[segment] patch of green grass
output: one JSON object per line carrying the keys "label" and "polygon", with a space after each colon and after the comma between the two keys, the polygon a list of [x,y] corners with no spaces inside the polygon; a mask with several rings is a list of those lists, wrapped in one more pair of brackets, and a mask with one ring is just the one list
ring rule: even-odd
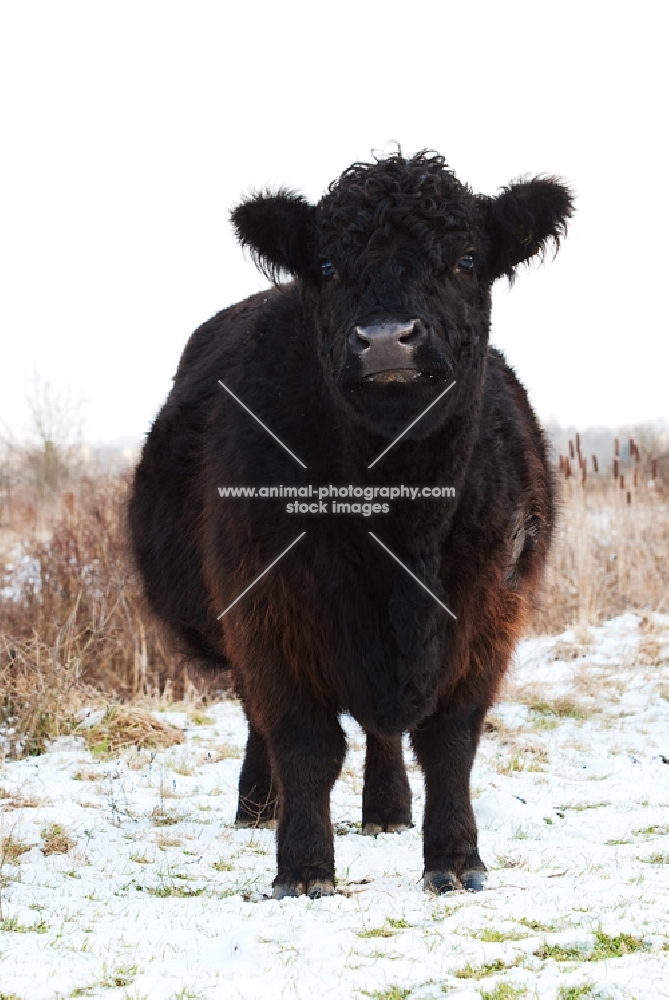
{"label": "patch of green grass", "polygon": [[214,725],[215,721],[212,717],[201,712],[194,711],[190,713],[190,719],[195,725],[202,726],[209,726]]}
{"label": "patch of green grass", "polygon": [[389,918],[385,920],[383,927],[372,928],[358,932],[358,936],[362,938],[388,938],[393,936],[401,930],[409,929],[412,925],[407,922],[404,918]]}
{"label": "patch of green grass", "polygon": [[103,967],[103,977],[99,985],[106,988],[122,987],[130,985],[137,974],[138,970],[137,966],[134,964],[127,967],[120,966],[109,972],[106,963]]}
{"label": "patch of green grass", "polygon": [[525,764],[522,756],[520,752],[516,752],[506,761],[498,761],[496,765],[496,770],[501,774],[508,774],[520,772],[524,770]]}
{"label": "patch of green grass", "polygon": [[646,863],[658,865],[662,865],[669,864],[669,854],[664,854],[660,852],[656,852],[645,858],[641,858],[640,860]]}
{"label": "patch of green grass", "polygon": [[401,930],[407,929],[411,926],[407,921],[402,918],[397,919],[388,917],[382,927],[372,928],[358,932],[359,938],[389,938],[393,936]]}
{"label": "patch of green grass", "polygon": [[599,930],[595,934],[595,947],[589,961],[596,961],[620,957],[627,954],[645,950],[646,947],[641,939],[627,934],[622,934],[612,937]]}
{"label": "patch of green grass", "polygon": [[362,990],[362,995],[368,997],[372,1000],[405,1000],[411,995],[411,990],[402,988],[396,985],[384,989],[371,992]]}
{"label": "patch of green grass", "polygon": [[482,1000],[516,1000],[527,995],[527,989],[522,987],[514,987],[505,983],[500,983],[491,991],[481,991],[481,996]]}
{"label": "patch of green grass", "polygon": [[565,948],[559,945],[550,945],[545,941],[540,947],[533,952],[534,956],[544,960],[549,959],[553,959],[558,962],[577,961],[589,961],[589,957],[581,948],[575,947],[571,947]]}
{"label": "patch of green grass", "polygon": [[0,921],[0,931],[4,931],[18,933],[46,933],[48,929],[46,922],[41,920],[30,925],[22,924],[14,917],[10,917]]}
{"label": "patch of green grass", "polygon": [[563,805],[559,807],[559,811],[563,812],[568,810],[578,812],[606,807],[611,803],[605,802],[596,802],[592,803],[580,803],[572,805]]}
{"label": "patch of green grass", "polygon": [[636,830],[632,831],[635,836],[664,836],[669,834],[669,825],[658,824],[656,825],[652,825],[646,828]]}
{"label": "patch of green grass", "polygon": [[205,891],[205,887],[193,888],[189,886],[163,884],[158,887],[147,887],[145,891],[150,895],[160,898],[190,898],[202,895]]}
{"label": "patch of green grass", "polygon": [[512,930],[508,931],[501,931],[490,928],[484,928],[482,931],[473,935],[479,940],[489,943],[499,943],[507,941],[515,941],[524,939],[527,935]]}
{"label": "patch of green grass", "polygon": [[616,958],[646,949],[641,939],[627,934],[611,936],[599,929],[595,934],[595,940],[594,947],[589,952],[577,947],[564,948],[558,945],[550,945],[546,942],[533,953],[536,957],[543,959],[551,958],[559,962],[566,961],[593,962]]}
{"label": "patch of green grass", "polygon": [[112,754],[109,738],[106,736],[100,740],[89,745],[90,752],[96,757],[100,759],[108,759]]}
{"label": "patch of green grass", "polygon": [[594,987],[588,984],[583,984],[585,985],[566,987],[561,987],[556,1000],[579,1000],[579,998],[592,996],[594,991]]}
{"label": "patch of green grass", "polygon": [[543,933],[555,933],[560,929],[555,925],[550,925],[523,917],[519,919],[519,923],[533,931]]}
{"label": "patch of green grass", "polygon": [[478,966],[473,966],[469,963],[462,969],[455,971],[454,976],[463,979],[481,979],[501,971],[504,971],[507,967],[503,961],[498,959],[493,962]]}
{"label": "patch of green grass", "polygon": [[0,1000],[22,1000],[18,995],[13,993],[9,994],[9,993],[0,992]]}
{"label": "patch of green grass", "polygon": [[540,731],[548,731],[556,729],[559,725],[559,720],[554,717],[540,715],[536,715],[531,721],[533,728]]}
{"label": "patch of green grass", "polygon": [[214,862],[212,865],[213,868],[218,871],[233,871],[235,868],[235,864],[229,860],[221,858],[218,862]]}
{"label": "patch of green grass", "polygon": [[631,839],[623,838],[613,838],[605,841],[605,846],[621,846],[626,845],[632,843]]}

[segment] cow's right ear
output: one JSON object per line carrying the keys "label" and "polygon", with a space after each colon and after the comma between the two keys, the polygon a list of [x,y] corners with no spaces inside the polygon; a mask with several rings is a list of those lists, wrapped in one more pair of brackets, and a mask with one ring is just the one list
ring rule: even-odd
{"label": "cow's right ear", "polygon": [[306,272],[312,263],[312,248],[314,243],[315,219],[316,208],[309,204],[304,197],[288,190],[282,189],[277,192],[257,193],[232,211],[231,218],[238,239],[242,245],[249,248],[259,269],[271,280],[276,281],[282,271],[298,276]]}

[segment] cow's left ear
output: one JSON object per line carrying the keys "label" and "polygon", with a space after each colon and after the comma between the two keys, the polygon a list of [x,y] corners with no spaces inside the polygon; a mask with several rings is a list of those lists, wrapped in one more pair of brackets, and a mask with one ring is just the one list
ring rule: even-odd
{"label": "cow's left ear", "polygon": [[487,233],[490,241],[489,271],[493,280],[505,274],[511,280],[517,265],[544,251],[551,242],[556,252],[567,229],[567,222],[573,212],[573,196],[565,184],[554,178],[536,178],[511,184],[496,197],[487,199],[484,206]]}
{"label": "cow's left ear", "polygon": [[311,263],[314,228],[315,208],[302,196],[291,191],[283,189],[275,193],[268,192],[256,194],[233,210],[231,218],[238,240],[252,251],[257,267],[272,280],[276,280],[282,271],[298,276],[306,271]]}

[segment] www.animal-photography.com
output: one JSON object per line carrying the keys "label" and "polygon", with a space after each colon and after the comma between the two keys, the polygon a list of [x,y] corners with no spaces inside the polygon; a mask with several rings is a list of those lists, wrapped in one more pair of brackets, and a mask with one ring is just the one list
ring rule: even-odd
{"label": "www.animal-photography.com", "polygon": [[645,1000],[669,996],[669,422],[666,385],[669,353],[659,305],[667,261],[662,99],[668,84],[659,11],[645,0],[633,10],[576,5],[414,5],[258,6],[46,3],[0,10],[0,75],[3,111],[0,420],[0,1000],[181,1000],[514,998]]}

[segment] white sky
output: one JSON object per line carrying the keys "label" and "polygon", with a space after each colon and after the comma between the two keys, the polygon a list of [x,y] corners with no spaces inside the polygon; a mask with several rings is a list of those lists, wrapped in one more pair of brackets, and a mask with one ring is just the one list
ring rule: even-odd
{"label": "white sky", "polygon": [[407,154],[428,147],[442,152],[460,177],[485,194],[524,174],[547,171],[566,178],[577,191],[577,215],[557,260],[523,273],[510,293],[502,281],[496,286],[492,337],[521,376],[540,415],[582,427],[669,418],[669,341],[663,291],[668,260],[666,24],[662,4],[645,0],[626,6],[613,2],[546,3],[354,2],[223,3],[81,2],[0,3],[0,337],[0,421],[19,434],[28,422],[24,400],[33,371],[87,399],[85,436],[92,441],[142,436],[167,393],[183,346],[192,330],[215,312],[264,285],[235,243],[228,221],[229,208],[254,187],[286,182],[315,200],[344,167],[397,139]]}

